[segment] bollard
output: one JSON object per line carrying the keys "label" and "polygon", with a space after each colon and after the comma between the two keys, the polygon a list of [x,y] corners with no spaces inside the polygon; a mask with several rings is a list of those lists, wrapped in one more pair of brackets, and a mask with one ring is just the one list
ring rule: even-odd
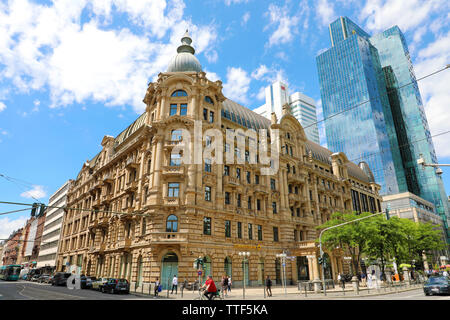
{"label": "bollard", "polygon": [[306,283],[304,287],[305,289],[305,297],[307,297],[307,287]]}

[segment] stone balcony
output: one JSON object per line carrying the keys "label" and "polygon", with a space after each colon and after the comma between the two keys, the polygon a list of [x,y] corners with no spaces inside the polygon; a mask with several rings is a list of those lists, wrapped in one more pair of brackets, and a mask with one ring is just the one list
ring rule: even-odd
{"label": "stone balcony", "polygon": [[297,248],[302,249],[309,249],[316,248],[316,244],[315,241],[308,240],[306,241],[301,241],[296,244]]}
{"label": "stone balcony", "polygon": [[180,205],[180,201],[179,197],[164,197],[163,200],[163,204],[166,206],[178,206]]}
{"label": "stone balcony", "polygon": [[151,242],[153,243],[162,244],[167,244],[186,243],[188,240],[188,233],[186,232],[151,232],[152,238]]}
{"label": "stone balcony", "polygon": [[136,160],[136,157],[132,156],[130,157],[128,157],[126,161],[126,166],[124,167],[129,168],[138,168],[139,165]]}
{"label": "stone balcony", "polygon": [[106,204],[110,202],[111,201],[113,197],[112,194],[106,194],[101,196],[101,200],[102,204]]}
{"label": "stone balcony", "polygon": [[224,175],[223,180],[224,185],[234,186],[238,186],[240,185],[240,181],[237,178],[229,176],[225,176]]}
{"label": "stone balcony", "polygon": [[138,182],[136,181],[130,181],[132,182],[128,182],[125,187],[125,191],[128,192],[133,192],[137,190],[138,186]]}
{"label": "stone balcony", "polygon": [[302,175],[295,173],[297,174],[295,174],[291,172],[287,174],[287,178],[288,182],[297,183],[304,183],[305,181],[305,177]]}
{"label": "stone balcony", "polygon": [[185,167],[183,166],[163,166],[162,169],[162,175],[165,176],[181,176],[185,174]]}
{"label": "stone balcony", "polygon": [[268,190],[267,186],[262,185],[258,184],[256,186],[255,184],[253,189],[256,193],[267,194],[268,194]]}
{"label": "stone balcony", "polygon": [[130,249],[132,242],[133,241],[129,238],[127,238],[122,240],[121,240],[117,242],[117,248],[120,249],[124,250],[126,251]]}
{"label": "stone balcony", "polygon": [[111,172],[109,172],[103,175],[103,180],[102,178],[103,183],[113,183],[114,179],[113,180],[113,176]]}

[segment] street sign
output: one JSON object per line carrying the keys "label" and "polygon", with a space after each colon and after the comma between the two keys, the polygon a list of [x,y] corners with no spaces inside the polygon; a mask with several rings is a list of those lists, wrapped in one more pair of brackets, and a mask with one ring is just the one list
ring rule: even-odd
{"label": "street sign", "polygon": [[282,265],[284,268],[285,264],[285,263],[283,263]]}
{"label": "street sign", "polygon": [[201,276],[202,275],[202,271],[200,269],[197,274],[199,275],[197,276]]}
{"label": "street sign", "polygon": [[351,260],[353,258],[349,257],[344,257],[344,260]]}

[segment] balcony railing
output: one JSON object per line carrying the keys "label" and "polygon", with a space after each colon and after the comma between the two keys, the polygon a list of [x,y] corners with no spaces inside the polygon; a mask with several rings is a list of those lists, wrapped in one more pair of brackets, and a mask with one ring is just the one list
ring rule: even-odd
{"label": "balcony railing", "polygon": [[227,185],[236,186],[240,185],[240,181],[237,178],[229,176],[224,176],[223,179],[224,184]]}
{"label": "balcony railing", "polygon": [[131,181],[126,184],[125,191],[127,192],[131,192],[135,191],[138,187],[138,182],[136,181]]}
{"label": "balcony railing", "polygon": [[184,175],[184,166],[180,166],[182,165],[178,166],[163,166],[162,171],[162,173],[163,175],[176,176]]}
{"label": "balcony railing", "polygon": [[303,182],[305,181],[305,177],[296,173],[297,174],[295,174],[291,172],[287,174],[288,183],[289,182]]}
{"label": "balcony railing", "polygon": [[112,173],[110,172],[106,173],[103,177],[103,182],[106,183],[112,183],[113,181]]}
{"label": "balcony railing", "polygon": [[254,186],[254,190],[255,192],[267,194],[268,193],[268,189],[267,186],[261,185],[260,186],[259,184]]}
{"label": "balcony railing", "polygon": [[163,198],[163,204],[167,206],[178,206],[180,203],[180,199],[177,197],[167,197]]}
{"label": "balcony railing", "polygon": [[152,235],[152,242],[155,243],[176,243],[187,242],[188,238],[188,234],[185,232],[153,232]]}
{"label": "balcony railing", "polygon": [[136,157],[132,156],[133,157],[128,157],[126,161],[126,167],[132,167],[136,168],[138,167],[138,163],[136,161]]}

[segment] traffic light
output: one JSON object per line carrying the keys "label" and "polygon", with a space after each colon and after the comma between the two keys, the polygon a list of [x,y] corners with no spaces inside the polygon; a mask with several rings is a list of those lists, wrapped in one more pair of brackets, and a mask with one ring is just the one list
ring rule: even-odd
{"label": "traffic light", "polygon": [[38,207],[38,204],[37,203],[33,203],[32,206],[31,213],[31,217],[34,217],[36,215],[36,211]]}
{"label": "traffic light", "polygon": [[40,207],[39,216],[43,216],[46,208],[47,207],[43,204],[41,204]]}
{"label": "traffic light", "polygon": [[319,264],[322,264],[323,263],[323,259],[324,258],[320,257],[318,259]]}
{"label": "traffic light", "polygon": [[390,209],[386,208],[386,213],[385,211],[386,217],[386,219],[389,220],[390,219],[389,210]]}

